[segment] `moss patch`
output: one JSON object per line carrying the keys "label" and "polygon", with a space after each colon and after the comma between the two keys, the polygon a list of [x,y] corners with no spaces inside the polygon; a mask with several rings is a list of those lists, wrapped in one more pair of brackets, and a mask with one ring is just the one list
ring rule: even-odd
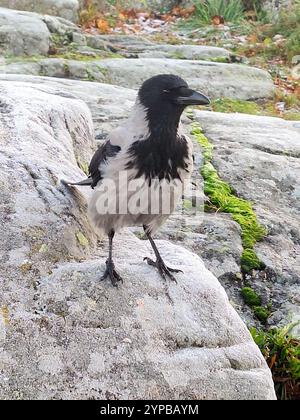
{"label": "moss patch", "polygon": [[[270,116],[282,118],[288,120],[293,120],[297,121],[300,120],[300,100],[296,94],[281,94],[283,93],[277,89],[274,100],[268,100],[270,101],[262,100],[258,102],[226,98],[215,99],[211,103],[211,109],[216,112],[227,113],[239,113],[253,115]],[[284,111],[280,112],[277,107],[278,102],[284,103]],[[207,107],[199,106],[198,109],[207,109]]]}
{"label": "moss patch", "polygon": [[250,269],[259,269],[257,270],[264,268],[263,264],[259,259],[253,249],[246,248],[243,252],[241,258],[241,267],[243,272],[248,272],[252,270]]}
{"label": "moss patch", "polygon": [[261,298],[253,289],[249,287],[246,287],[241,290],[241,294],[246,304],[251,307],[256,306],[260,306],[261,304]]}
{"label": "moss patch", "polygon": [[270,311],[269,308],[264,307],[260,306],[256,307],[253,307],[253,311],[255,315],[262,324],[266,324],[268,319],[270,315]]}
{"label": "moss patch", "polygon": [[245,287],[241,290],[241,294],[244,301],[253,311],[254,314],[257,318],[262,324],[266,324],[267,321],[270,315],[270,311],[271,305],[267,306],[262,306],[262,300],[260,296],[250,287]]}
{"label": "moss patch", "polygon": [[253,248],[256,242],[262,239],[266,234],[266,230],[258,221],[250,202],[236,196],[233,190],[228,183],[224,182],[219,176],[216,170],[212,164],[213,146],[203,133],[201,128],[198,123],[193,123],[191,133],[196,139],[203,149],[204,162],[201,171],[204,181],[204,192],[210,198],[211,207],[223,212],[230,213],[233,219],[240,225],[242,232],[242,242],[244,249],[241,261],[241,268],[244,273],[250,272],[253,269],[259,269],[263,267]]}
{"label": "moss patch", "polygon": [[225,98],[221,98],[213,101],[211,105],[213,110],[213,111],[217,112],[230,113],[244,113],[254,115],[256,115],[260,114],[261,110],[260,106],[257,103],[243,100]]}

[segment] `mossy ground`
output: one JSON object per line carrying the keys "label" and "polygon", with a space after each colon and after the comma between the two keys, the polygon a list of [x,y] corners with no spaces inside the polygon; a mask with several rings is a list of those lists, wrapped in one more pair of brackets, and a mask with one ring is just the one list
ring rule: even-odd
{"label": "mossy ground", "polygon": [[230,213],[233,219],[240,225],[242,232],[242,243],[244,249],[241,260],[241,267],[243,272],[249,272],[253,269],[258,269],[262,268],[262,264],[255,253],[254,248],[255,243],[263,238],[266,234],[266,230],[258,221],[252,206],[250,202],[239,197],[235,194],[230,185],[220,178],[216,170],[212,164],[213,146],[203,133],[198,123],[193,123],[191,133],[196,139],[203,149],[204,162],[201,171],[204,181],[204,192],[209,198],[211,207],[223,212]]}
{"label": "mossy ground", "polygon": [[[277,89],[273,100],[262,100],[258,102],[226,98],[221,98],[211,101],[211,110],[216,112],[227,113],[241,113],[245,114],[256,115],[280,117],[287,120],[300,120],[300,98],[295,94],[281,94],[283,93]],[[280,102],[284,104],[284,112],[279,112],[277,104]],[[199,109],[208,109],[203,107],[199,107]]]}
{"label": "mossy ground", "polygon": [[246,305],[247,305],[252,309],[254,314],[257,318],[262,324],[266,324],[267,321],[270,315],[270,307],[271,305],[266,306],[262,306],[262,298],[250,287],[244,287],[241,291],[241,295]]}
{"label": "mossy ground", "polygon": [[246,287],[241,290],[241,294],[246,304],[251,307],[256,306],[260,306],[261,304],[261,298],[253,289],[249,287]]}
{"label": "mossy ground", "polygon": [[[255,243],[260,240],[267,234],[266,230],[258,221],[256,215],[250,202],[237,196],[229,184],[222,180],[218,174],[212,163],[213,155],[213,146],[208,139],[203,133],[199,124],[195,122],[192,125],[191,133],[203,149],[203,163],[201,171],[204,181],[204,191],[210,202],[206,207],[207,210],[215,210],[229,213],[232,217],[241,227],[243,251],[241,258],[241,270],[244,275],[254,270],[259,270],[264,268],[263,264],[259,259],[254,250]],[[260,320],[265,325],[270,314],[270,308],[261,306],[262,301],[259,295],[251,288],[245,287],[241,292],[243,298],[246,304],[251,307],[255,316]]]}

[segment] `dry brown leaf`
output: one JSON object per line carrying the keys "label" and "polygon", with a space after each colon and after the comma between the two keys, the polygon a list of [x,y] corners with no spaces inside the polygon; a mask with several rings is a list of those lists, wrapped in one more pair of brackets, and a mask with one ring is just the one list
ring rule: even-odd
{"label": "dry brown leaf", "polygon": [[212,23],[217,26],[223,24],[224,24],[224,17],[219,15],[216,15],[212,17]]}

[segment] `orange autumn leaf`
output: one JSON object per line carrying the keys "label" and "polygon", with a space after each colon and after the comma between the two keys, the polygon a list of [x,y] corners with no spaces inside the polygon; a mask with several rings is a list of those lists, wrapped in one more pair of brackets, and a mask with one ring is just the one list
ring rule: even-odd
{"label": "orange autumn leaf", "polygon": [[121,12],[119,13],[118,14],[118,19],[122,21],[126,21],[127,18],[125,14]]}
{"label": "orange autumn leaf", "polygon": [[102,33],[106,33],[110,31],[110,27],[108,21],[102,18],[100,18],[96,20],[96,25],[100,32]]}
{"label": "orange autumn leaf", "polygon": [[277,357],[276,353],[275,355],[273,355],[270,362],[269,363],[269,368],[272,369],[276,361]]}

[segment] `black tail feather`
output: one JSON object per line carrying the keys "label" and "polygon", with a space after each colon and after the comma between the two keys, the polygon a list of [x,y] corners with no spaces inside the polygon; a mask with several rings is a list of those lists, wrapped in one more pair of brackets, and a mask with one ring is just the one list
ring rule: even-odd
{"label": "black tail feather", "polygon": [[60,181],[65,185],[70,186],[91,186],[93,182],[92,178],[90,177],[78,182],[70,182],[63,180]]}

